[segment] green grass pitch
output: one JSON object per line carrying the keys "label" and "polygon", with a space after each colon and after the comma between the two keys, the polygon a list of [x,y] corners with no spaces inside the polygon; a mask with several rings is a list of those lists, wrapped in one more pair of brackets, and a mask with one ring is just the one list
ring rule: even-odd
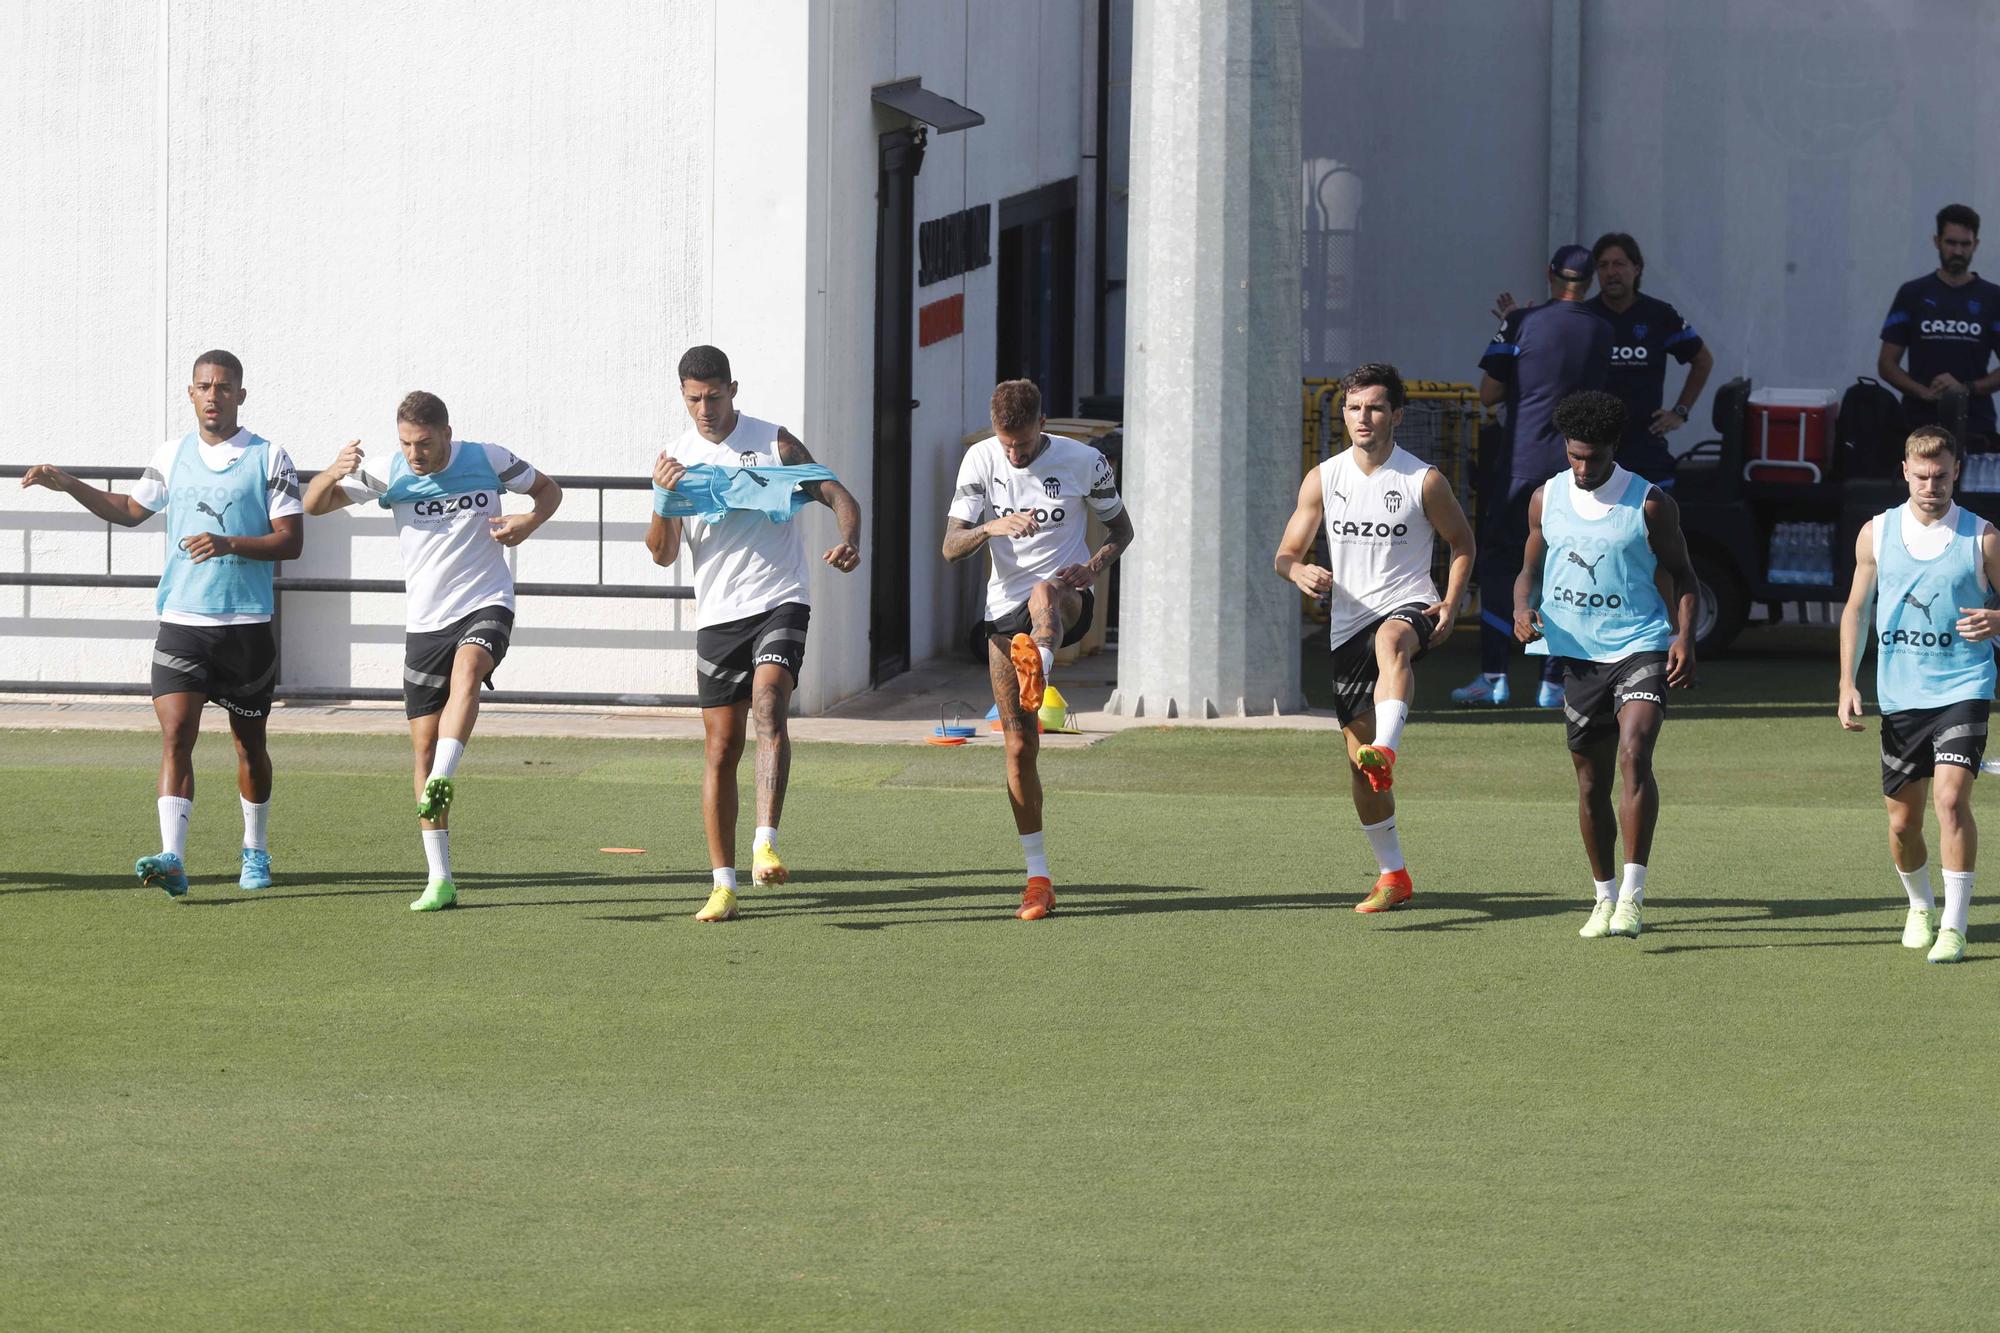
{"label": "green grass pitch", "polygon": [[[422,872],[401,740],[281,737],[273,836],[278,886],[257,896],[233,888],[237,818],[226,744],[203,740],[187,903],[131,886],[130,860],[155,846],[149,736],[0,733],[0,1322],[11,1328],[1890,1327],[1993,1322],[2000,1206],[1985,1139],[1999,1101],[2000,937],[1976,903],[1967,965],[1934,968],[1897,944],[1902,911],[1887,859],[1872,736],[1842,735],[1832,719],[1830,639],[1805,650],[1706,665],[1704,690],[1675,698],[1659,760],[1666,805],[1640,941],[1579,941],[1588,890],[1559,723],[1530,709],[1472,718],[1420,710],[1397,774],[1417,898],[1410,909],[1371,920],[1348,910],[1374,877],[1327,735],[1142,731],[1045,760],[1060,914],[1037,926],[1010,919],[1022,876],[990,739],[964,750],[799,746],[783,830],[793,885],[745,894],[745,920],[704,928],[688,919],[706,895],[694,745],[474,739],[452,812],[462,911],[413,917]],[[1467,657],[1426,664],[1420,706],[1469,674]]]}

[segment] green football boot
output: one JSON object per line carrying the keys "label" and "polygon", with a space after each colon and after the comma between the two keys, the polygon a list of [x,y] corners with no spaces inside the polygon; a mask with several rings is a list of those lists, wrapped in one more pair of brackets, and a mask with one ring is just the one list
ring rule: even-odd
{"label": "green football boot", "polygon": [[422,799],[418,802],[417,813],[420,819],[435,821],[446,813],[454,798],[454,784],[452,778],[440,776],[430,778],[425,785]]}
{"label": "green football boot", "polygon": [[1908,911],[1901,941],[1903,947],[1911,949],[1926,949],[1936,942],[1939,929],[1940,913],[1935,909],[1911,907]]}
{"label": "green football boot", "polygon": [[1928,963],[1957,963],[1963,960],[1966,943],[1965,935],[1960,931],[1943,927],[1938,932],[1935,944],[1931,948],[1926,957]]}
{"label": "green football boot", "polygon": [[422,895],[408,905],[412,912],[431,912],[453,907],[456,901],[456,892],[454,882],[448,879],[431,880]]}
{"label": "green football boot", "polygon": [[1598,899],[1588,920],[1578,933],[1581,938],[1590,939],[1603,938],[1611,933],[1611,923],[1615,907],[1614,899]]}
{"label": "green football boot", "polygon": [[1620,899],[1613,910],[1607,928],[1607,934],[1637,939],[1642,928],[1641,905],[1636,900]]}

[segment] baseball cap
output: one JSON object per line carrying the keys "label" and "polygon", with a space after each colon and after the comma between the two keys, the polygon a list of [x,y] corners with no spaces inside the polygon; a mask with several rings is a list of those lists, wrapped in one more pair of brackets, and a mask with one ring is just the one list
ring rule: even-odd
{"label": "baseball cap", "polygon": [[1595,266],[1591,251],[1587,248],[1576,244],[1568,244],[1557,249],[1549,262],[1549,272],[1568,281],[1587,281],[1593,277]]}

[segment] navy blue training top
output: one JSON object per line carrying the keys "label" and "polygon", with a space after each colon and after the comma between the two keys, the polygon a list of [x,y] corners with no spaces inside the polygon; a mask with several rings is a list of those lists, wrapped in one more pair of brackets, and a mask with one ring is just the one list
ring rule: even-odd
{"label": "navy blue training top", "polygon": [[1702,339],[1671,304],[1641,292],[1623,313],[1605,307],[1601,294],[1583,303],[1609,323],[1613,331],[1605,389],[1622,400],[1628,410],[1627,426],[1616,457],[1619,464],[1649,482],[1664,482],[1674,475],[1674,461],[1666,438],[1649,433],[1653,414],[1665,404],[1666,363],[1669,357],[1686,366],[1703,349]]}
{"label": "navy blue training top", "polygon": [[[1967,386],[1987,372],[1990,358],[2000,347],[2000,287],[1977,276],[1959,287],[1948,286],[1934,271],[1900,286],[1881,330],[1882,341],[1907,348],[1906,369],[1912,378],[1926,385],[1939,373],[1949,373]],[[1973,395],[1968,402],[1968,428],[1990,434],[1995,432],[1995,408],[1992,395]],[[1919,400],[1915,405],[1931,420],[1936,408]]]}
{"label": "navy blue training top", "polygon": [[1506,386],[1504,435],[1510,457],[1511,478],[1541,482],[1567,467],[1563,442],[1552,421],[1553,410],[1564,396],[1582,389],[1605,388],[1612,342],[1612,326],[1583,302],[1553,300],[1544,304],[1511,310],[1480,360],[1481,370]]}

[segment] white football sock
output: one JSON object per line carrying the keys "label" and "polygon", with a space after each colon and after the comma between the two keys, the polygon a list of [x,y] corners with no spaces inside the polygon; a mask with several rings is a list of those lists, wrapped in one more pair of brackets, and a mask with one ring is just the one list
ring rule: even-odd
{"label": "white football sock", "polygon": [[267,836],[270,807],[269,802],[256,803],[239,795],[244,821],[243,845],[247,848],[268,852]]}
{"label": "white football sock", "polygon": [[1038,831],[1031,834],[1019,835],[1026,861],[1028,877],[1050,878],[1048,863],[1044,847],[1044,831]]}
{"label": "white football sock", "polygon": [[162,850],[178,857],[185,863],[185,850],[192,805],[192,798],[164,797],[158,797],[157,806]]}
{"label": "white football sock", "polygon": [[1620,901],[1628,901],[1642,905],[1647,869],[1645,865],[1634,863],[1625,863],[1623,869],[1623,877],[1618,896]]}
{"label": "white football sock", "polygon": [[1040,658],[1045,681],[1052,674],[1054,663],[1054,652],[1049,648],[1038,644],[1037,648]]}
{"label": "white football sock", "polygon": [[1926,864],[1912,871],[1896,870],[1913,909],[1935,910],[1935,900]]}
{"label": "white football sock", "polygon": [[1601,902],[1606,901],[1613,901],[1617,897],[1619,882],[1617,878],[1603,880],[1593,880],[1596,900]]}
{"label": "white football sock", "polygon": [[1393,816],[1376,824],[1363,824],[1361,829],[1367,837],[1378,861],[1378,869],[1385,874],[1404,869],[1405,863]]}
{"label": "white football sock", "polygon": [[428,872],[431,882],[451,879],[451,871],[448,829],[428,829],[421,831],[424,849],[428,865]]}
{"label": "white football sock", "polygon": [[1375,745],[1392,750],[1399,748],[1401,735],[1408,717],[1409,705],[1401,700],[1378,702],[1375,706]]}
{"label": "white football sock", "polygon": [[756,826],[753,846],[763,846],[769,848],[774,854],[777,849],[777,841],[778,829],[774,826]]}
{"label": "white football sock", "polygon": [[714,888],[727,888],[733,892],[737,888],[735,868],[731,867],[717,867],[712,870],[712,883]]}
{"label": "white football sock", "polygon": [[466,743],[455,739],[440,738],[436,746],[433,765],[429,775],[431,779],[442,777],[448,778],[453,777],[465,751]]}
{"label": "white football sock", "polygon": [[1961,935],[1966,932],[1974,877],[1974,871],[1955,871],[1947,869],[1942,872],[1945,902],[1940,924],[1941,928],[1958,931]]}

